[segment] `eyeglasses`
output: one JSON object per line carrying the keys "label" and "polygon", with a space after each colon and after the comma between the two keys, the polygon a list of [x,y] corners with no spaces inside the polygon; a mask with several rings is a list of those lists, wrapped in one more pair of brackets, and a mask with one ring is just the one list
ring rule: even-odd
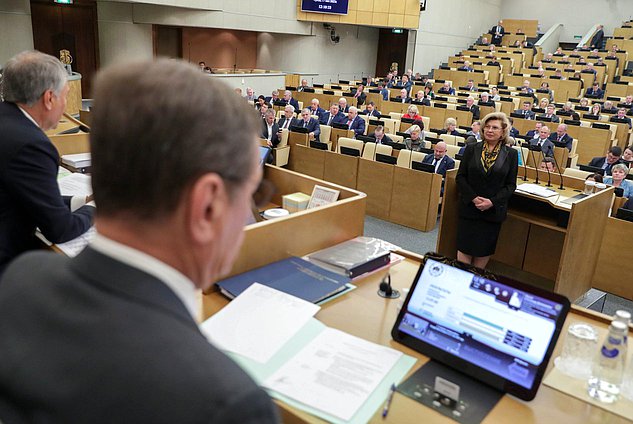
{"label": "eyeglasses", "polygon": [[483,128],[486,130],[490,130],[495,131],[500,130],[503,128],[496,126],[487,125]]}

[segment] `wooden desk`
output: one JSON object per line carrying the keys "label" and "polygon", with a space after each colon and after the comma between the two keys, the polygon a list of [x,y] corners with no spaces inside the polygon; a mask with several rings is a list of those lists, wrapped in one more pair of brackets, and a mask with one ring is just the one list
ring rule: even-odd
{"label": "wooden desk", "polygon": [[354,131],[350,130],[345,130],[336,128],[332,128],[330,135],[330,140],[332,143],[332,151],[337,151],[338,141],[338,139],[342,137],[349,138],[353,138],[354,136]]}
{"label": "wooden desk", "polygon": [[49,138],[58,151],[60,156],[69,154],[86,153],[90,152],[89,134],[81,132],[76,134],[56,135],[51,135]]}
{"label": "wooden desk", "polygon": [[593,287],[629,299],[633,299],[633,278],[629,272],[626,264],[630,263],[631,257],[630,243],[633,238],[633,222],[626,221],[610,217],[607,221],[604,231],[604,236],[598,252],[598,263],[593,278]]}
{"label": "wooden desk", "polygon": [[[390,334],[391,329],[397,317],[397,302],[378,297],[376,293],[379,284],[385,273],[381,272],[358,281],[358,288],[322,306],[316,317],[320,321],[326,325],[372,342],[391,347],[418,359],[410,373],[411,374],[428,361],[427,357],[393,341]],[[484,423],[545,424],[555,423],[574,424],[601,423],[619,424],[629,422],[600,408],[599,409],[542,384],[534,401],[526,402],[505,395],[486,418]],[[386,423],[403,424],[436,423],[449,424],[455,422],[448,418],[396,392],[386,419],[382,419],[380,407],[369,423]],[[390,269],[392,285],[399,290],[410,287],[420,264],[421,257],[409,252],[397,252],[406,256],[405,260]],[[605,329],[608,325],[609,317],[577,307],[573,307],[565,323],[564,335],[569,324],[581,321]],[[324,423],[319,419],[276,400],[284,423]],[[217,312],[227,304],[228,300],[217,291],[204,297],[202,315],[205,319]],[[564,336],[561,336],[552,357],[559,356],[564,342]],[[548,367],[548,372],[553,368],[553,358]]]}
{"label": "wooden desk", "polygon": [[485,76],[483,72],[469,72],[465,71],[453,70],[438,69],[434,71],[434,75],[435,79],[439,79],[448,80],[452,81],[452,86],[455,88],[467,85],[468,80],[472,79],[474,81],[475,85],[479,85],[483,83],[487,83]]}
{"label": "wooden desk", "polygon": [[392,197],[394,175],[396,166],[360,158],[359,161],[357,183],[357,190],[367,194],[367,214],[383,220],[389,220]]}
{"label": "wooden desk", "polygon": [[[600,246],[613,194],[611,188],[583,199],[571,205],[560,202],[579,193],[572,189],[558,190],[555,185],[553,188],[561,195],[545,199],[516,191],[509,205],[508,219],[503,224],[496,252],[492,259],[518,271],[513,276],[530,284],[534,276],[543,278],[551,282],[551,289],[568,297],[572,302],[591,288],[598,257],[592,246]],[[456,233],[458,218],[458,196],[455,178],[457,170],[447,172],[446,178],[441,220],[437,246],[437,251],[445,256],[456,257]],[[528,167],[528,182],[532,182],[536,171]],[[560,219],[569,219],[566,226],[560,226]],[[522,178],[518,178],[517,185],[523,184]],[[518,174],[522,176],[523,169]]]}
{"label": "wooden desk", "polygon": [[426,232],[436,227],[442,180],[442,175],[434,174],[396,166],[394,170],[392,187],[391,204],[389,212],[389,221]]}

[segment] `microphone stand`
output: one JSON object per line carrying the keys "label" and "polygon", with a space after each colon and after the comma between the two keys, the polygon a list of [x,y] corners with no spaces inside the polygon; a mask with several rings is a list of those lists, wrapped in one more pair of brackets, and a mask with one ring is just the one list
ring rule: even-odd
{"label": "microphone stand", "polygon": [[[546,169],[548,177],[548,179],[546,187],[551,187],[551,174],[549,170],[549,168],[546,163]],[[541,156],[543,161],[545,159],[545,155],[543,152],[542,147],[538,146],[536,147],[539,147],[541,151]],[[537,172],[538,174],[538,170],[537,168]]]}
{"label": "microphone stand", "polygon": [[521,155],[524,171],[523,181],[527,181],[527,164],[525,158],[525,156],[523,152],[524,144],[527,144],[529,147],[529,143],[524,143],[523,146],[520,142],[519,145],[519,151]]}
{"label": "microphone stand", "polygon": [[536,176],[535,180],[535,184],[539,185],[539,177],[538,166],[537,168],[534,152],[535,148],[539,146],[531,146],[531,144],[528,148],[530,152],[533,162],[535,166]]}
{"label": "microphone stand", "polygon": [[559,189],[562,190],[564,189],[563,180],[563,176],[560,170],[560,168],[557,162],[557,160],[555,154],[555,148],[553,152],[552,153],[552,157],[553,155],[555,165],[560,178],[560,185]]}

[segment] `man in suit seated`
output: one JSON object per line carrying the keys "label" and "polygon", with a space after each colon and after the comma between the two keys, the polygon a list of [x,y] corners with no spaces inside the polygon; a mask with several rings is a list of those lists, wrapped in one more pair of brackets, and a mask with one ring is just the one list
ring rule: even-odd
{"label": "man in suit seated", "polygon": [[572,103],[568,101],[563,105],[562,110],[563,114],[568,114],[568,118],[566,119],[577,120],[575,121],[580,120],[580,118],[579,114],[572,109],[573,104]]}
{"label": "man in suit seated", "polygon": [[540,128],[538,137],[536,137],[530,140],[529,143],[532,146],[537,146],[541,148],[543,155],[548,156],[553,156],[554,152],[554,144],[549,140],[550,134],[550,129],[544,125]]}
{"label": "man in suit seated", "polygon": [[555,159],[552,157],[546,156],[541,159],[539,166],[539,170],[545,171],[550,173],[557,172],[556,170],[556,166]]}
{"label": "man in suit seated", "polygon": [[358,86],[354,96],[355,101],[356,99],[357,105],[359,107],[365,104],[367,95],[364,91],[365,87],[361,84],[359,85]]}
{"label": "man in suit seated", "polygon": [[280,102],[282,99],[279,98],[279,91],[277,90],[273,90],[270,97],[266,97],[265,101],[272,106],[276,102]]}
{"label": "man in suit seated", "polygon": [[601,110],[602,113],[612,114],[616,114],[618,110],[616,106],[614,105],[612,101],[608,100],[603,103]]}
{"label": "man in suit seated", "polygon": [[302,79],[301,82],[301,84],[298,88],[297,86],[297,90],[298,92],[302,92],[306,89],[304,88],[310,88],[306,79]]}
{"label": "man in suit seated", "polygon": [[413,84],[412,83],[410,80],[410,77],[406,74],[405,73],[402,77],[402,80],[401,85],[407,92],[407,96],[410,97],[411,88]]}
{"label": "man in suit seated", "polygon": [[300,109],[298,101],[292,97],[292,92],[288,90],[287,89],[284,93],[283,101],[284,101],[286,105],[292,105],[294,108],[296,112]]}
{"label": "man in suit seated", "polygon": [[530,81],[525,79],[521,88],[521,91],[526,92],[531,94],[535,91],[530,87]]}
{"label": "man in suit seated", "polygon": [[397,96],[398,102],[405,103],[411,103],[412,100],[410,96],[409,98],[408,91],[404,88],[402,88],[400,92],[400,94],[398,97]]}
{"label": "man in suit seated", "polygon": [[512,117],[508,117],[511,127],[510,130],[510,137],[516,139],[520,134],[519,130],[513,126],[513,119]]}
{"label": "man in suit seated", "polygon": [[536,113],[531,110],[532,106],[532,101],[526,100],[524,100],[522,104],[522,109],[516,110],[515,109],[514,113],[523,115],[523,119],[532,120],[535,118],[535,114]]}
{"label": "man in suit seated", "polygon": [[310,109],[306,108],[301,111],[301,119],[298,119],[296,125],[300,127],[305,128],[309,131],[308,135],[310,140],[314,140],[319,141],[320,130],[320,126],[317,118],[311,116]]}
{"label": "man in suit seated", "polygon": [[633,95],[628,95],[624,98],[626,99],[621,103],[618,104],[618,107],[623,107],[627,109],[633,110]]}
{"label": "man in suit seated", "polygon": [[386,144],[392,142],[393,142],[391,138],[386,135],[384,131],[384,127],[381,125],[377,125],[373,133],[369,134],[370,137],[374,137],[376,141],[376,144]]}
{"label": "man in suit seated", "polygon": [[490,43],[488,38],[484,36],[483,38],[482,36],[480,43],[479,41],[478,45],[483,46],[489,46],[490,44]]}
{"label": "man in suit seated", "polygon": [[557,123],[561,121],[560,120],[559,118],[555,113],[554,106],[553,104],[549,104],[546,108],[546,112],[538,116],[548,119],[551,122]]}
{"label": "man in suit seated", "polygon": [[626,114],[626,110],[625,108],[621,108],[617,110],[617,115],[613,116],[610,118],[610,122],[615,122],[624,123],[628,124],[629,130],[632,127],[631,118],[627,117]]}
{"label": "man in suit seated", "polygon": [[281,117],[278,123],[279,129],[288,129],[292,126],[297,125],[297,120],[295,117],[295,108],[291,105],[286,105],[284,109],[284,116]]}
{"label": "man in suit seated", "polygon": [[371,118],[379,118],[381,114],[380,113],[375,107],[374,101],[370,101],[366,106],[366,110],[365,108],[364,113],[365,114]]}
{"label": "man in suit seated", "polygon": [[330,108],[329,112],[324,112],[320,121],[320,124],[330,126],[334,123],[345,123],[346,119],[345,115],[339,111],[339,107],[338,104],[332,104]]}
{"label": "man in suit seated", "polygon": [[499,63],[496,57],[497,56],[492,56],[491,61],[490,59],[487,63],[487,66],[495,66],[499,67],[501,66],[500,61]]}
{"label": "man in suit seated", "polygon": [[543,125],[544,124],[540,121],[536,121],[535,124],[535,129],[531,130],[529,130],[526,134],[526,136],[528,139],[537,138],[539,134],[540,130]]}
{"label": "man in suit seated", "polygon": [[567,78],[565,77],[560,69],[556,69],[556,70],[552,78],[560,80],[567,80]]}
{"label": "man in suit seated", "polygon": [[232,95],[232,89],[181,61],[165,60],[125,63],[100,72],[93,89],[94,101],[91,128],[92,184],[99,212],[94,221],[98,231],[92,243],[73,259],[54,252],[39,251],[22,256],[8,267],[0,284],[0,340],[4,341],[2,352],[0,412],[3,422],[90,423],[114,422],[123,423],[170,422],[183,424],[205,422],[230,423],[275,423],[280,420],[271,399],[235,362],[207,341],[196,322],[200,309],[198,296],[230,271],[244,236],[243,225],[251,214],[252,197],[262,178],[257,142],[261,124],[253,113],[244,113],[243,99]]}
{"label": "man in suit seated", "polygon": [[586,96],[588,97],[600,99],[604,96],[604,91],[600,88],[600,84],[597,81],[593,83],[592,87],[589,87],[586,91]]}
{"label": "man in suit seated", "polygon": [[567,124],[559,124],[557,128],[556,133],[552,133],[549,138],[553,142],[559,143],[560,145],[564,144],[567,149],[571,152],[573,145],[573,138],[567,132]]}
{"label": "man in suit seated", "polygon": [[320,103],[318,99],[316,98],[311,99],[310,114],[316,116],[319,121],[321,120],[322,116],[326,111],[322,108],[320,107]]}
{"label": "man in suit seated", "polygon": [[389,90],[382,84],[384,83],[378,83],[377,89],[379,90],[383,100],[388,102],[390,93]]}
{"label": "man in suit seated", "polygon": [[605,170],[605,175],[611,175],[611,170],[612,166],[618,163],[621,163],[622,149],[618,146],[611,146],[608,150],[606,157],[595,157],[590,161],[588,165],[600,168]]}
{"label": "man in suit seated", "polygon": [[468,60],[465,60],[463,66],[458,68],[458,70],[463,71],[470,72],[474,72],[474,69],[471,64]]}
{"label": "man in suit seated", "polygon": [[268,110],[265,115],[264,120],[262,120],[262,130],[261,137],[267,140],[268,147],[277,147],[280,141],[280,135],[281,133],[278,125],[275,121],[275,114],[274,110]]}
{"label": "man in suit seated", "polygon": [[349,109],[349,106],[345,97],[341,97],[338,102],[339,110],[342,113],[348,113]]}
{"label": "man in suit seated", "polygon": [[455,166],[455,161],[451,157],[446,154],[447,150],[447,146],[445,142],[442,141],[435,144],[434,147],[434,153],[430,153],[425,156],[422,162],[424,163],[433,165],[435,168],[435,173],[442,175],[442,177],[445,177],[447,171],[453,169]]}
{"label": "man in suit seated", "polygon": [[482,140],[481,131],[481,124],[479,120],[475,121],[471,124],[471,130],[466,133],[466,138],[473,136],[477,141],[481,141]]}
{"label": "man in suit seated", "polygon": [[94,208],[90,196],[61,196],[57,182],[59,153],[43,131],[56,128],[63,113],[69,88],[66,71],[60,61],[54,57],[33,51],[19,54],[10,59],[6,65],[3,76],[4,102],[0,102],[0,159],[0,276],[7,265],[13,258],[28,250],[40,248],[42,244],[35,237],[36,226],[48,240],[54,243],[66,242],[79,236],[91,227]]}
{"label": "man in suit seated", "polygon": [[472,119],[475,120],[479,120],[480,116],[480,111],[479,106],[476,105],[473,97],[469,96],[466,101],[466,107],[468,107],[470,112],[472,113]]}
{"label": "man in suit seated", "polygon": [[495,106],[494,102],[490,99],[490,96],[488,92],[483,92],[480,94],[480,98],[477,105],[482,106],[488,106],[493,107]]}
{"label": "man in suit seated", "polygon": [[243,97],[248,101],[253,101],[253,103],[256,99],[253,88],[249,87],[247,87],[246,90],[246,95]]}
{"label": "man in suit seated", "polygon": [[464,91],[474,91],[474,92],[478,91],[478,90],[474,83],[474,80],[470,79],[469,79],[466,85],[462,88],[459,89],[462,89]]}
{"label": "man in suit seated", "polygon": [[455,89],[451,87],[450,83],[447,81],[445,81],[440,89],[438,89],[438,94],[449,95],[455,95]]}
{"label": "man in suit seated", "polygon": [[354,136],[363,135],[365,131],[365,120],[358,116],[358,109],[353,106],[349,108],[348,117],[347,123],[348,129],[354,131]]}
{"label": "man in suit seated", "polygon": [[542,58],[542,62],[547,63],[553,63],[554,61],[553,54],[551,53],[547,53],[546,57],[543,60]]}
{"label": "man in suit seated", "polygon": [[414,99],[412,99],[412,103],[415,102],[416,104],[420,104],[426,106],[431,106],[431,104],[429,96],[425,96],[425,94],[424,90],[419,90],[416,94]]}

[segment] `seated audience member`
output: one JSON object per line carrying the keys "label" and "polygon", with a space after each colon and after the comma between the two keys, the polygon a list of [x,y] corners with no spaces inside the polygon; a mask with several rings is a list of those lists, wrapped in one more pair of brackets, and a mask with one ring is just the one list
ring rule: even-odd
{"label": "seated audience member", "polygon": [[367,103],[366,108],[364,112],[367,115],[371,118],[379,118],[381,115],[379,111],[375,108],[375,105],[373,101],[369,101],[371,102]]}
{"label": "seated audience member", "polygon": [[550,173],[557,172],[556,170],[556,166],[554,158],[546,156],[541,159],[539,166],[539,170],[546,171]]}
{"label": "seated audience member", "polygon": [[530,140],[529,143],[532,146],[537,146],[541,148],[543,155],[548,156],[553,156],[554,152],[554,145],[549,139],[550,133],[550,129],[545,124],[540,128],[538,137],[536,137]]}
{"label": "seated audience member", "polygon": [[397,95],[398,102],[405,103],[411,103],[412,99],[408,96],[408,91],[404,88],[402,88],[398,97]]}
{"label": "seated audience member", "polygon": [[473,137],[478,141],[482,141],[481,130],[481,125],[480,121],[474,121],[471,125],[471,130],[466,133],[467,138],[472,136]]}
{"label": "seated audience member", "polygon": [[540,101],[538,107],[538,108],[543,110],[544,113],[545,111],[545,110],[550,103],[548,98],[543,97]]}
{"label": "seated audience member", "polygon": [[536,121],[535,124],[535,129],[531,130],[529,130],[526,134],[526,138],[527,136],[529,140],[530,139],[538,137],[540,130],[543,125],[544,124],[540,121]]}
{"label": "seated audience member", "polygon": [[514,113],[523,115],[523,119],[531,120],[535,119],[535,112],[532,111],[532,101],[526,100],[522,102],[522,109],[516,110],[515,109]]}
{"label": "seated audience member", "polygon": [[[272,110],[272,108],[268,103],[264,102],[259,108],[260,117],[264,120],[265,116],[266,113],[269,109]],[[274,113],[274,110],[273,111]]]}
{"label": "seated audience member", "polygon": [[586,96],[599,99],[603,98],[604,94],[604,91],[600,88],[600,84],[598,82],[594,82],[592,86],[586,90]]}
{"label": "seated audience member", "polygon": [[280,141],[280,132],[278,124],[275,121],[275,114],[274,110],[268,110],[263,121],[262,119],[262,131],[261,135],[263,139],[267,140],[268,146],[273,147],[277,147]]}
{"label": "seated audience member", "polygon": [[498,88],[496,87],[492,87],[491,89],[490,96],[491,100],[495,101],[499,101],[501,100],[500,96],[498,92]]}
{"label": "seated audience member", "polygon": [[375,128],[373,133],[369,134],[370,137],[374,137],[376,141],[376,144],[386,144],[392,142],[393,142],[393,140],[385,134],[383,125],[379,125]]}
{"label": "seated audience member", "polygon": [[354,99],[356,100],[358,108],[359,107],[363,105],[364,105],[366,101],[367,95],[364,91],[364,87],[362,84],[358,85],[358,86],[354,95]]}
{"label": "seated audience member", "polygon": [[603,103],[601,110],[603,112],[601,113],[616,114],[618,110],[615,106],[612,101],[608,100]]}
{"label": "seated audience member", "polygon": [[482,106],[487,106],[494,107],[495,103],[490,99],[490,96],[488,92],[483,92],[480,94],[480,98],[477,105]]}
{"label": "seated audience member", "polygon": [[606,176],[604,179],[604,183],[617,187],[622,188],[624,192],[622,197],[629,197],[633,196],[633,181],[627,180],[625,178],[629,171],[629,169],[626,165],[622,163],[618,163],[613,165],[611,169],[611,176]]}
{"label": "seated audience member", "polygon": [[426,98],[423,90],[419,90],[416,94],[414,99],[411,101],[413,102],[421,104],[425,106],[431,106],[430,100],[427,96]]}
{"label": "seated audience member", "polygon": [[424,147],[424,134],[421,128],[417,125],[413,125],[408,128],[409,133],[410,137],[403,140],[407,149],[414,151],[420,151],[421,148]]}
{"label": "seated audience member", "polygon": [[557,69],[555,72],[553,77],[556,79],[561,80],[567,80],[567,78],[565,77],[560,69]]}
{"label": "seated audience member", "polygon": [[628,145],[624,150],[621,158],[621,162],[625,164],[630,168],[633,164],[633,145]]}
{"label": "seated audience member", "polygon": [[530,86],[530,81],[528,80],[524,80],[522,87],[521,86],[522,91],[532,94],[534,91]]}
{"label": "seated audience member", "polygon": [[[98,232],[91,244],[74,258],[43,250],[22,256],[7,269],[0,285],[0,338],[3,342],[0,372],[2,421],[9,422],[73,423],[200,423],[276,423],[280,421],[270,397],[232,360],[207,340],[197,324],[200,292],[230,272],[244,236],[243,226],[251,214],[252,197],[262,177],[256,142],[261,123],[253,113],[244,113],[244,102],[219,80],[208,78],[195,67],[178,60],[163,60],[127,63],[99,72],[93,91],[94,103],[91,118],[92,185],[99,211],[94,222]],[[54,99],[55,109],[64,110]]]}
{"label": "seated audience member", "polygon": [[487,37],[482,37],[480,42],[479,45],[485,46],[489,46],[490,44],[490,43]]}
{"label": "seated audience member", "polygon": [[246,90],[246,95],[243,97],[248,101],[253,101],[253,103],[256,99],[253,88],[249,87],[247,87]]}
{"label": "seated audience member", "polygon": [[468,146],[471,144],[474,144],[478,142],[477,139],[471,136],[469,136],[465,141],[465,145],[460,148],[458,152],[459,155],[463,155],[466,148]]}
{"label": "seated audience member", "polygon": [[295,109],[296,112],[300,109],[298,101],[292,97],[292,92],[288,90],[287,89],[284,93],[283,102],[287,105],[292,105]]}
{"label": "seated audience member", "polygon": [[487,63],[487,66],[495,66],[500,67],[501,65],[499,61],[498,63],[497,57],[493,56],[492,55],[491,61],[490,59]]}
{"label": "seated audience member", "polygon": [[200,70],[200,71],[204,71],[204,70],[206,67],[206,63],[204,61],[200,61],[198,65]]}
{"label": "seated audience member", "polygon": [[349,111],[349,106],[345,97],[341,97],[338,102],[339,110],[342,113],[348,113]]}
{"label": "seated audience member", "polygon": [[326,111],[322,108],[320,107],[320,103],[318,99],[316,98],[311,99],[310,114],[316,116],[319,122],[321,120],[322,116]]}
{"label": "seated audience member", "polygon": [[580,118],[579,114],[572,109],[572,103],[568,101],[564,104],[562,108],[562,112],[566,115],[569,114],[569,117],[565,119],[577,120],[575,121],[580,120]]}
{"label": "seated audience member", "polygon": [[520,92],[520,94],[523,94],[522,98],[523,97],[531,97],[533,105],[534,104],[537,102],[537,99],[533,91],[532,92],[528,91],[531,90],[527,87],[521,87]]}
{"label": "seated audience member", "polygon": [[473,72],[474,70],[474,69],[471,64],[468,60],[465,60],[463,66],[459,67],[458,70],[470,72]]}
{"label": "seated audience member", "polygon": [[513,126],[513,119],[512,117],[508,117],[508,119],[510,123],[511,126],[509,136],[515,139],[519,136],[520,133],[518,129]]}
{"label": "seated audience member", "polygon": [[463,135],[456,130],[457,126],[457,121],[453,118],[450,117],[445,120],[444,126],[440,133],[443,134],[447,134],[456,136],[460,136]]}
{"label": "seated audience member", "polygon": [[411,126],[404,131],[407,135],[411,133],[411,127],[416,126],[420,127],[420,138],[425,139],[425,131],[424,133],[425,128],[424,123],[422,119],[418,119],[414,120]]}
{"label": "seated audience member", "polygon": [[594,173],[589,175],[584,179],[587,181],[593,181],[597,183],[603,183],[603,177],[601,174],[597,173]]}
{"label": "seated audience member", "polygon": [[555,142],[560,144],[564,144],[566,148],[570,151],[572,150],[573,142],[573,138],[567,132],[567,124],[559,124],[555,133],[552,133],[549,138],[553,142]]}
{"label": "seated audience member", "polygon": [[291,105],[286,105],[284,109],[284,115],[279,119],[278,123],[279,129],[288,129],[292,126],[297,126],[297,120],[295,117],[295,108]]}
{"label": "seated audience member", "polygon": [[455,161],[451,157],[446,154],[447,150],[447,146],[445,142],[439,142],[434,145],[434,153],[430,153],[425,156],[422,162],[424,163],[433,165],[435,168],[435,173],[442,175],[442,177],[445,177],[447,171],[453,169],[455,166]]}
{"label": "seated audience member", "polygon": [[435,93],[433,92],[433,88],[432,83],[428,82],[424,87],[424,98],[429,100],[433,100],[435,97]]}
{"label": "seated audience member", "polygon": [[[594,78],[596,78],[597,74],[597,70],[594,67],[593,63],[586,63],[586,64],[583,69],[583,72],[587,73],[590,72],[594,74]],[[579,61],[578,63],[580,63]]]}
{"label": "seated audience member", "polygon": [[299,87],[297,87],[297,91],[299,92],[303,92],[306,88],[311,88],[308,84],[307,80],[306,79],[302,79]]}
{"label": "seated audience member", "polygon": [[422,118],[419,114],[418,109],[416,105],[410,105],[407,110],[407,114],[402,115],[402,118],[409,119],[417,120],[421,120]]}
{"label": "seated audience member", "polygon": [[270,105],[274,105],[275,102],[280,102],[281,100],[279,97],[279,91],[277,90],[273,90],[270,97],[266,97],[266,103],[269,103]]}
{"label": "seated audience member", "polygon": [[340,112],[338,104],[332,104],[330,108],[329,112],[323,113],[319,124],[331,126],[334,123],[346,123],[346,116]]}
{"label": "seated audience member", "polygon": [[401,85],[407,92],[407,97],[410,97],[410,94],[411,88],[413,84],[410,80],[410,79],[409,75],[405,74],[404,74],[402,78]]}
{"label": "seated audience member", "polygon": [[438,90],[438,94],[449,95],[455,95],[455,89],[451,87],[450,82],[446,81],[442,84],[444,85]]}
{"label": "seated audience member", "polygon": [[633,111],[633,95],[627,95],[624,101],[617,106],[622,107],[623,107],[627,109],[632,109]]}
{"label": "seated audience member", "polygon": [[599,119],[601,114],[601,108],[600,104],[596,103],[594,103],[591,107],[589,114],[594,115],[597,117],[594,119]]}
{"label": "seated audience member", "polygon": [[[22,253],[42,246],[34,234],[37,227],[50,242],[63,243],[80,236],[91,227],[94,210],[91,196],[61,196],[57,182],[59,158],[58,151],[43,132],[57,127],[64,110],[69,89],[67,72],[57,58],[35,51],[19,53],[10,59],[5,66],[3,74],[3,91],[4,101],[0,103],[0,148],[1,154],[0,192],[0,277],[10,261]],[[195,74],[206,81],[206,77]]]}
{"label": "seated audience member", "polygon": [[589,100],[586,98],[584,97],[580,99],[579,106],[584,107],[589,107]]}
{"label": "seated audience member", "polygon": [[309,131],[308,135],[310,140],[314,140],[319,141],[320,130],[320,126],[317,118],[311,116],[310,108],[304,108],[301,112],[301,118],[297,120],[296,125],[300,127],[305,128]]}
{"label": "seated audience member", "polygon": [[466,99],[466,106],[472,114],[472,119],[477,121],[480,117],[480,112],[479,105],[478,107],[475,103],[474,97],[470,96]]}
{"label": "seated audience member", "polygon": [[386,101],[388,101],[390,92],[389,91],[383,84],[384,83],[378,83],[377,89],[379,89],[383,100]]}
{"label": "seated audience member", "polygon": [[555,113],[554,106],[553,104],[549,104],[546,108],[545,113],[541,114],[540,116],[547,119],[551,122],[557,123],[561,121],[560,120],[559,118]]}
{"label": "seated audience member", "polygon": [[615,122],[626,123],[628,126],[630,130],[632,126],[631,119],[631,118],[627,117],[626,114],[626,110],[625,108],[621,108],[617,110],[617,115],[613,116],[610,118],[610,122]]}
{"label": "seated audience member", "polygon": [[595,157],[590,161],[588,165],[603,169],[605,170],[605,175],[611,175],[611,170],[613,165],[620,163],[620,159],[622,155],[622,149],[618,146],[611,146],[608,150],[606,157]]}
{"label": "seated audience member", "polygon": [[259,95],[254,104],[255,107],[258,111],[261,107],[261,104],[262,106],[265,102],[265,96],[261,95]]}
{"label": "seated audience member", "polygon": [[547,53],[545,58],[541,61],[543,62],[552,63],[554,62],[553,55],[552,53]]}
{"label": "seated audience member", "polygon": [[365,134],[365,120],[358,115],[358,109],[352,106],[349,109],[347,120],[347,125],[350,130],[354,131],[354,136],[361,135]]}
{"label": "seated audience member", "polygon": [[544,68],[540,67],[537,70],[537,77],[543,78],[547,77],[546,76]]}

